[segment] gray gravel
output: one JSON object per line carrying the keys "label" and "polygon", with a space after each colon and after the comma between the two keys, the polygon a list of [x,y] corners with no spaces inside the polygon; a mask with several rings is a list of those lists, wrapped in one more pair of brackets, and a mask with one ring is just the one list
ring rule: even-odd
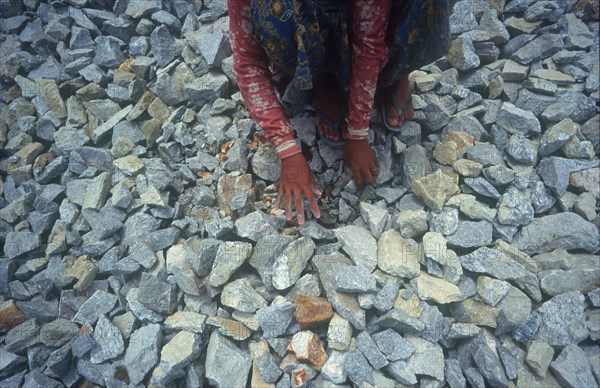
{"label": "gray gravel", "polygon": [[[249,118],[235,81],[225,0],[138,0],[45,2],[0,0],[0,149],[0,386],[52,387],[91,384],[110,387],[133,386],[367,386],[598,386],[599,228],[599,20],[592,1],[455,0],[449,17],[453,42],[446,56],[409,75],[415,114],[399,134],[388,133],[373,123],[370,138],[381,166],[375,185],[358,189],[342,161],[342,150],[328,147],[317,136],[310,94],[288,87],[281,95],[319,188],[327,195],[320,199],[321,220],[308,216],[304,226],[286,222],[285,211],[273,208],[281,168],[273,148],[259,140],[262,130]],[[295,335],[309,329],[314,335]]]}

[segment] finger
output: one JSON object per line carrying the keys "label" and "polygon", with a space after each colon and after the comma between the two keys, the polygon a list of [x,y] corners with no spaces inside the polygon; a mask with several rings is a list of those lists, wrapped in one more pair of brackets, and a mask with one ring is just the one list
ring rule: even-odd
{"label": "finger", "polygon": [[298,224],[301,225],[304,223],[304,212],[303,201],[302,192],[299,188],[298,190],[294,191],[294,197],[296,209],[297,214]]}
{"label": "finger", "polygon": [[309,180],[308,187],[310,187],[310,191],[315,195],[317,196],[321,196],[322,195],[321,191],[317,188],[315,181],[314,176],[311,175],[311,179]]}
{"label": "finger", "polygon": [[372,184],[374,182],[374,178],[373,178],[371,170],[367,168],[363,170],[363,174],[365,175],[365,179],[368,184]]}
{"label": "finger", "polygon": [[291,221],[292,217],[292,198],[291,191],[287,190],[285,194],[285,204],[286,208],[285,209],[286,213],[286,217],[287,221]]}
{"label": "finger", "polygon": [[373,176],[378,176],[380,172],[379,173],[379,169],[376,163],[372,163],[370,168],[370,172],[371,172]]}
{"label": "finger", "polygon": [[320,211],[317,204],[316,200],[311,190],[306,189],[305,191],[304,189],[304,193],[307,198],[311,208],[311,210],[315,218],[320,218]]}
{"label": "finger", "polygon": [[360,170],[359,171],[357,167],[355,170],[354,166],[352,169],[354,174],[355,182],[358,187],[361,187],[363,184],[362,176]]}
{"label": "finger", "polygon": [[374,177],[379,176],[379,169],[376,165],[375,167],[371,167],[370,169],[371,173]]}
{"label": "finger", "polygon": [[275,209],[279,209],[279,208],[283,194],[283,190],[280,182],[280,186],[278,192],[278,193],[274,206]]}

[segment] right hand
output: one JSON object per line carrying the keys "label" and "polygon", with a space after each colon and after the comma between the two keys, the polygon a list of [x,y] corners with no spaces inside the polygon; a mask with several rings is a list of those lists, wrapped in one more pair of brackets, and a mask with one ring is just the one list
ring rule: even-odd
{"label": "right hand", "polygon": [[314,177],[306,160],[300,152],[282,159],[281,164],[281,176],[278,191],[278,195],[274,207],[279,208],[283,196],[285,196],[285,207],[286,217],[288,221],[292,221],[292,196],[294,199],[298,220],[298,224],[302,225],[305,221],[304,212],[303,197],[306,197],[310,205],[313,214],[316,219],[320,218],[320,211],[316,202],[315,195],[321,196],[321,192],[316,187]]}
{"label": "right hand", "polygon": [[345,164],[351,166],[354,176],[355,182],[358,187],[362,187],[364,183],[372,184],[379,174],[379,166],[377,158],[372,148],[366,139],[356,140],[348,139],[347,143],[344,149],[343,159]]}

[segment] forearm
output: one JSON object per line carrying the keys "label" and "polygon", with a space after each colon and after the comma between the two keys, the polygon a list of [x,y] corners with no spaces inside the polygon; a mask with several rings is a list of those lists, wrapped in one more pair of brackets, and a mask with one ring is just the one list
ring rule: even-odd
{"label": "forearm", "polygon": [[270,75],[262,77],[260,76],[252,77],[247,75],[253,72],[236,71],[241,94],[251,116],[262,129],[264,135],[273,145],[279,157],[282,158],[301,152],[295,141],[292,127],[285,115],[270,82]]}
{"label": "forearm", "polygon": [[391,0],[353,0],[353,30],[352,43],[353,51],[351,80],[349,94],[349,126],[348,130],[350,139],[364,139],[368,137],[369,124],[373,107],[374,99],[379,73],[387,60],[388,48],[385,39],[391,6]]}
{"label": "forearm", "polygon": [[265,53],[253,37],[251,33],[250,0],[228,0],[230,23],[230,38],[234,59],[233,64],[241,94],[251,116],[263,130],[265,136],[274,146],[280,159],[301,152],[294,140],[293,130],[282,109],[271,82],[271,74],[268,68],[268,59]]}

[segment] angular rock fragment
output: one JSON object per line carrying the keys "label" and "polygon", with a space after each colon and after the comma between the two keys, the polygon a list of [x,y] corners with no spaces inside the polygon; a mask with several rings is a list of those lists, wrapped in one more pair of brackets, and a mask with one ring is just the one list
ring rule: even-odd
{"label": "angular rock fragment", "polygon": [[117,357],[124,351],[124,342],[120,332],[117,327],[112,324],[103,314],[99,318],[93,333],[93,338],[97,345],[90,350],[90,361],[95,364],[98,364]]}
{"label": "angular rock fragment", "polygon": [[230,277],[243,263],[250,255],[252,251],[252,245],[248,243],[236,241],[230,241],[220,244],[215,257],[211,272],[209,276],[209,284],[213,287],[217,287],[226,283]]}
{"label": "angular rock fragment", "polygon": [[128,305],[135,317],[143,321],[151,322],[156,323],[160,322],[164,319],[161,315],[142,304],[139,300],[139,288],[131,288],[127,294],[126,298]]}
{"label": "angular rock fragment", "polygon": [[376,298],[374,302],[374,307],[381,312],[385,312],[389,310],[393,307],[395,301],[398,295],[400,286],[396,280],[391,279],[387,280],[381,290],[377,294]]}
{"label": "angular rock fragment", "polygon": [[7,351],[12,353],[20,351],[39,342],[39,337],[38,337],[40,329],[38,319],[32,318],[12,328],[6,335],[5,343]]}
{"label": "angular rock fragment", "polygon": [[268,288],[272,288],[273,268],[273,264],[276,259],[281,256],[284,250],[295,238],[291,236],[275,235],[267,235],[260,239],[253,248],[251,257],[248,259],[249,264],[257,270],[263,282]]}
{"label": "angular rock fragment", "polygon": [[550,56],[561,50],[564,47],[562,37],[558,34],[543,34],[526,44],[512,55],[512,58],[523,64],[528,64],[537,60],[545,58]]}
{"label": "angular rock fragment", "polygon": [[460,362],[455,359],[445,359],[445,365],[444,372],[445,378],[450,388],[455,388],[466,387],[466,381],[461,369]]}
{"label": "angular rock fragment", "polygon": [[294,353],[298,360],[306,363],[320,370],[327,361],[328,357],[324,350],[323,345],[317,335],[307,329],[306,331],[300,331],[293,336],[288,347],[288,349]]}
{"label": "angular rock fragment", "polygon": [[[160,362],[153,370],[151,379],[151,383],[163,385],[176,378],[183,376],[188,365],[200,355],[200,350],[201,340],[198,334],[185,331],[180,331],[161,349],[160,356]],[[207,350],[207,358],[210,351],[211,350]],[[218,336],[217,332],[212,334]]]}
{"label": "angular rock fragment", "polygon": [[521,288],[536,300],[542,300],[536,275],[521,264],[499,251],[483,247],[471,253],[460,258],[462,266],[469,271],[481,273],[487,273],[499,279],[513,281]]}
{"label": "angular rock fragment", "polygon": [[506,294],[510,288],[510,284],[504,281],[491,278],[484,276],[479,276],[477,280],[477,291],[482,300],[486,303],[491,306],[495,306]]}
{"label": "angular rock fragment", "polygon": [[453,179],[438,169],[436,172],[416,180],[412,184],[412,188],[415,194],[428,206],[439,213],[443,207],[445,202],[452,196],[459,193],[459,189]]}
{"label": "angular rock fragment", "polygon": [[361,215],[365,221],[369,226],[370,231],[374,238],[378,239],[385,227],[389,219],[389,215],[385,209],[375,206],[365,202],[361,202],[360,207]]}
{"label": "angular rock fragment", "polygon": [[547,295],[554,296],[567,292],[577,290],[583,293],[586,293],[596,288],[600,282],[600,269],[596,269],[592,268],[588,269],[583,269],[561,270],[560,269],[543,271],[538,272],[538,277],[540,281],[540,287]]}
{"label": "angular rock fragment", "polygon": [[262,296],[255,291],[250,284],[247,278],[241,278],[226,284],[223,289],[221,295],[221,302],[225,305],[242,312],[252,313],[261,308],[267,307],[267,303]]}
{"label": "angular rock fragment", "polygon": [[365,312],[360,306],[356,296],[339,292],[336,288],[334,283],[335,275],[332,268],[337,264],[350,265],[352,261],[338,253],[330,255],[316,255],[312,260],[316,267],[317,273],[323,286],[323,290],[327,298],[332,305],[336,313],[351,323],[356,328],[360,330],[364,330],[366,325],[365,318]]}
{"label": "angular rock fragment", "polygon": [[262,379],[267,383],[275,383],[281,375],[282,371],[277,364],[271,354],[267,353],[259,357],[256,361],[256,367]]}
{"label": "angular rock fragment", "polygon": [[206,316],[202,314],[197,313],[190,311],[179,311],[174,314],[166,318],[164,323],[166,328],[172,330],[183,330],[198,333],[202,333],[204,330],[204,325],[206,320]]}
{"label": "angular rock fragment", "polygon": [[347,353],[342,352],[333,350],[327,361],[324,365],[321,371],[321,375],[327,380],[331,382],[337,384],[343,384],[347,379],[348,374],[344,369],[345,358]]}
{"label": "angular rock fragment", "polygon": [[288,301],[283,301],[280,303],[273,303],[269,306],[258,310],[257,315],[259,325],[263,331],[265,338],[273,338],[278,337],[285,333],[292,320],[294,312],[294,305]]}
{"label": "angular rock fragment", "polygon": [[442,349],[440,345],[432,343],[419,337],[413,336],[408,336],[407,339],[415,348],[415,352],[410,357],[407,362],[407,366],[413,373],[432,377],[438,380],[444,380],[444,357]]}
{"label": "angular rock fragment", "polygon": [[382,234],[378,242],[378,256],[377,254],[378,267],[382,270],[392,275],[401,277],[412,278],[418,276],[420,269],[419,260],[422,254],[422,251],[417,243],[413,240],[403,238],[399,233],[394,230],[388,230]]}
{"label": "angular rock fragment", "polygon": [[306,265],[314,253],[315,245],[311,238],[302,237],[292,242],[285,248],[280,256],[276,258],[273,264],[272,277],[273,285],[276,289],[281,290],[291,287],[299,278]]}
{"label": "angular rock fragment", "polygon": [[[487,332],[483,330],[474,340],[474,346],[471,351],[474,362],[478,367],[479,371],[490,385],[502,387],[508,387],[508,379],[505,373],[503,366],[496,350],[496,344],[486,341],[485,337]],[[488,340],[493,342],[493,338]]]}
{"label": "angular rock fragment", "polygon": [[333,316],[329,322],[327,336],[327,343],[329,348],[336,349],[341,351],[345,351],[350,346],[352,335],[352,327],[349,322],[340,316],[336,313],[334,313]]}
{"label": "angular rock fragment", "polygon": [[[417,210],[405,210],[400,212],[397,221],[398,228],[402,237],[409,238],[414,238],[418,237],[428,230],[427,220],[428,213],[422,209]],[[452,228],[452,226],[448,224],[447,228]],[[436,214],[434,211],[430,214]],[[448,223],[452,222],[450,219]]]}
{"label": "angular rock fragment", "polygon": [[357,266],[361,267],[369,272],[373,271],[377,263],[377,245],[376,241],[368,231],[362,228],[353,225],[349,225],[334,230],[335,235],[341,243],[344,250]]}
{"label": "angular rock fragment", "polygon": [[493,228],[491,223],[484,221],[475,222],[469,221],[459,221],[457,231],[453,234],[446,237],[449,245],[466,248],[479,247],[491,244],[492,240]]}
{"label": "angular rock fragment", "polygon": [[358,349],[362,352],[369,362],[374,369],[378,370],[384,367],[388,364],[388,361],[384,355],[379,349],[372,338],[368,333],[363,331],[357,335],[356,341]]}
{"label": "angular rock fragment", "polygon": [[160,314],[168,314],[172,313],[175,307],[176,299],[176,290],[169,284],[147,273],[143,273],[140,281],[139,288],[138,301],[148,308]]}
{"label": "angular rock fragment", "polygon": [[572,387],[594,386],[595,382],[589,363],[583,350],[575,344],[568,344],[561,352],[557,358],[553,361],[550,366],[557,379],[563,386]]}
{"label": "angular rock fragment", "polygon": [[309,326],[322,324],[328,322],[333,316],[333,312],[331,304],[325,298],[312,297],[304,295],[298,295],[294,300],[295,306],[296,304],[295,315],[296,321],[302,325]]}
{"label": "angular rock fragment", "polygon": [[391,328],[402,334],[412,334],[422,332],[425,328],[425,324],[421,321],[417,319],[398,308],[393,308],[385,314],[374,320],[369,326],[369,331],[374,331]]}
{"label": "angular rock fragment", "polygon": [[474,298],[470,298],[460,302],[450,305],[450,311],[452,315],[458,322],[467,323],[495,328],[497,327],[497,321],[500,310],[497,308],[491,307],[480,301]]}
{"label": "angular rock fragment", "polygon": [[594,225],[575,213],[565,212],[536,218],[531,223],[523,227],[521,231],[515,238],[514,244],[521,250],[529,254],[544,253],[559,248],[567,250],[577,249],[581,249],[591,252],[597,251],[600,238],[597,228]]}
{"label": "angular rock fragment", "polygon": [[367,271],[361,267],[355,266],[334,265],[333,269],[334,271],[334,282],[338,291],[352,293],[374,292],[377,290],[376,283],[376,279]]}
{"label": "angular rock fragment", "polygon": [[367,360],[359,349],[354,349],[346,354],[344,365],[344,371],[348,374],[348,378],[353,382],[358,385],[362,384],[366,382],[370,384],[374,384],[372,369]]}
{"label": "angular rock fragment", "polygon": [[161,333],[160,326],[156,324],[150,324],[137,330],[131,335],[127,349],[125,354],[124,363],[127,370],[130,381],[134,384],[138,384],[143,381],[146,374],[155,366],[159,359],[159,355],[160,345],[162,337]]}
{"label": "angular rock fragment", "polygon": [[206,320],[206,325],[210,326],[215,327],[217,332],[222,335],[234,339],[232,340],[241,341],[248,339],[253,332],[241,322],[236,320],[216,316],[218,317],[209,316]]}
{"label": "angular rock fragment", "polygon": [[374,341],[389,361],[407,360],[414,352],[415,348],[413,344],[409,342],[392,329],[387,329],[372,335]]}
{"label": "angular rock fragment", "polygon": [[525,359],[527,363],[534,371],[538,376],[543,377],[546,375],[547,368],[548,368],[552,360],[554,355],[554,351],[551,346],[546,343],[542,341],[532,341],[529,345],[527,351],[527,355]]}
{"label": "angular rock fragment", "polygon": [[60,318],[42,326],[40,333],[40,340],[45,346],[58,347],[63,345],[78,334],[79,328],[76,324],[65,319]]}
{"label": "angular rock fragment", "polygon": [[280,226],[280,222],[273,217],[266,214],[260,211],[255,211],[235,221],[235,229],[238,236],[249,239],[256,242],[265,235],[274,234]]}
{"label": "angular rock fragment", "polygon": [[93,295],[82,304],[71,321],[82,324],[94,324],[101,315],[106,314],[112,310],[118,298],[114,295],[98,289]]}
{"label": "angular rock fragment", "polygon": [[596,167],[598,165],[598,161],[590,161],[570,159],[554,156],[542,159],[536,170],[545,184],[560,196],[564,194],[570,183],[570,178],[571,174]]}
{"label": "angular rock fragment", "polygon": [[544,303],[535,312],[541,316],[540,325],[535,338],[538,340],[544,341],[553,346],[565,346],[569,344],[576,344],[585,339],[589,333],[585,323],[584,307],[583,303],[584,299],[583,295],[578,291],[571,291],[556,296]]}
{"label": "angular rock fragment", "polygon": [[425,300],[431,300],[440,304],[445,304],[461,300],[462,295],[457,286],[438,278],[431,276],[422,271],[416,279],[416,288],[420,299]]}
{"label": "angular rock fragment", "polygon": [[159,66],[163,67],[167,65],[181,53],[181,49],[171,35],[167,27],[162,25],[155,29],[150,36],[150,41],[153,53],[157,63]]}

